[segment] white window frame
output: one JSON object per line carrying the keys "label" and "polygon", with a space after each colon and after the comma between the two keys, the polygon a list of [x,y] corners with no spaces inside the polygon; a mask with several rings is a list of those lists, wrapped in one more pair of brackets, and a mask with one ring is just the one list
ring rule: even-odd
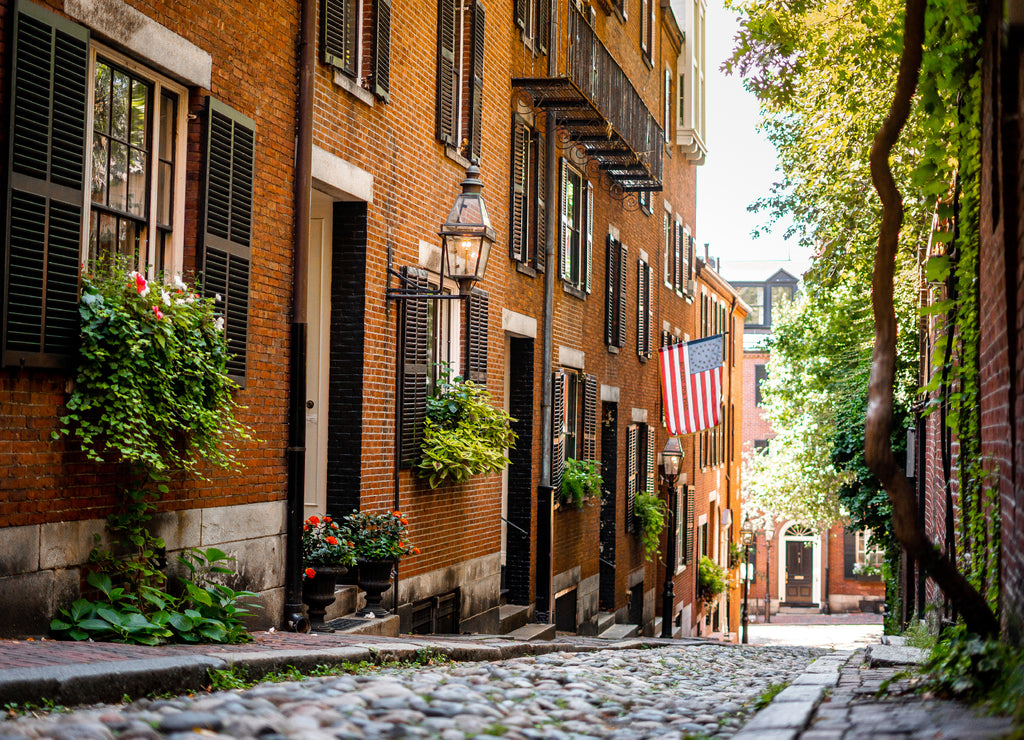
{"label": "white window frame", "polygon": [[[85,172],[87,180],[91,180],[94,120],[96,61],[99,56],[144,78],[153,85],[150,115],[149,135],[151,140],[149,172],[149,192],[147,202],[147,227],[148,239],[146,259],[148,278],[155,278],[155,259],[154,240],[159,232],[156,218],[159,167],[157,167],[160,118],[157,110],[163,89],[178,95],[177,117],[176,124],[178,133],[175,145],[175,168],[173,185],[172,226],[170,251],[165,260],[165,271],[169,274],[180,274],[183,266],[186,173],[187,163],[188,90],[152,69],[101,44],[90,42],[89,51],[85,157]],[[81,263],[88,267],[89,254],[90,222],[92,210],[91,187],[87,182],[83,195],[84,201],[82,220]]]}
{"label": "white window frame", "polygon": [[[463,364],[463,301],[456,299],[429,300],[428,336],[432,344],[430,349],[431,359],[428,374],[432,388],[437,384],[439,363],[448,363],[452,377],[462,376]],[[440,292],[447,295],[458,295],[460,286],[453,280],[447,278]],[[431,286],[435,291],[438,285],[437,280],[431,275]]]}

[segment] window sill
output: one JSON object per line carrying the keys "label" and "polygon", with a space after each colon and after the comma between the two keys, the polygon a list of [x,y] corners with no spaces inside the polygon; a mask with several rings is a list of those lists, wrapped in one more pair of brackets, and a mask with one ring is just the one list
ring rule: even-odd
{"label": "window sill", "polygon": [[466,158],[456,149],[445,144],[445,156],[457,163],[465,169],[471,165],[471,162]]}
{"label": "window sill", "polygon": [[578,288],[568,283],[563,281],[562,285],[563,291],[581,300],[586,300],[586,293]]}
{"label": "window sill", "polygon": [[363,88],[356,82],[338,69],[333,69],[333,81],[336,86],[340,87],[361,102],[372,108],[375,104],[374,96],[367,90]]}
{"label": "window sill", "polygon": [[526,263],[515,261],[516,271],[524,275],[532,278],[537,276],[537,272],[535,268]]}
{"label": "window sill", "polygon": [[621,352],[620,348],[614,345],[607,345],[607,349],[609,353],[616,355],[617,355]]}

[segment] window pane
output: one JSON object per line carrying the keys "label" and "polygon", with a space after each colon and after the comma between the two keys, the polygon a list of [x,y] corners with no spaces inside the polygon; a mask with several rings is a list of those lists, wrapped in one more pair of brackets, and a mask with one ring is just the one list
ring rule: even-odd
{"label": "window pane", "polygon": [[173,196],[173,166],[167,162],[161,161],[159,165],[158,176],[158,196],[157,219],[158,223],[162,226],[172,226],[171,220]]}
{"label": "window pane", "polygon": [[94,130],[104,133],[109,133],[110,117],[110,98],[111,70],[109,66],[101,62],[97,62],[94,77]]}
{"label": "window pane", "polygon": [[764,325],[764,286],[745,286],[738,288],[738,292],[743,301],[751,308],[751,313],[745,318],[745,324],[752,325]]}
{"label": "window pane", "polygon": [[147,156],[145,151],[134,148],[130,150],[129,183],[128,201],[126,210],[133,215],[144,216],[146,207],[148,184],[148,177]]}
{"label": "window pane", "polygon": [[128,146],[119,142],[111,142],[110,163],[109,205],[113,208],[122,211],[126,210],[127,194]]}
{"label": "window pane", "polygon": [[146,113],[148,105],[149,93],[148,86],[135,79],[132,83],[130,118],[130,143],[136,147],[144,147],[146,143]]}
{"label": "window pane", "polygon": [[101,204],[107,204],[108,157],[109,153],[108,149],[109,141],[106,136],[95,133],[93,139],[92,166],[92,180],[91,185],[92,201]]}
{"label": "window pane", "polygon": [[770,290],[772,313],[773,311],[773,321],[776,317],[774,312],[781,307],[791,302],[793,298],[793,287],[790,285],[783,286],[779,285],[773,285]]}
{"label": "window pane", "polygon": [[127,75],[117,70],[113,70],[113,86],[111,106],[111,119],[112,137],[120,141],[127,141],[129,125],[130,103],[130,81]]}
{"label": "window pane", "polygon": [[176,138],[177,118],[176,113],[177,101],[176,97],[165,92],[161,97],[160,124],[160,134],[159,157],[164,160],[174,162],[174,142]]}

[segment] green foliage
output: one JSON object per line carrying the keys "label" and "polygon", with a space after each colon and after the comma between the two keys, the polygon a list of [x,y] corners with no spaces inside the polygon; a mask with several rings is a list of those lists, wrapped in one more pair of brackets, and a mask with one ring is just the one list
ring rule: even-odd
{"label": "green foliage", "polygon": [[410,554],[416,555],[420,554],[420,550],[408,541],[408,520],[398,511],[373,514],[354,511],[342,522],[342,531],[347,540],[352,541],[355,558],[363,560],[399,560],[402,556]]}
{"label": "green foliage", "polygon": [[227,345],[215,300],[199,298],[197,289],[179,281],[169,287],[146,281],[141,275],[115,270],[83,278],[79,359],[74,389],[69,399],[59,434],[75,439],[90,459],[120,461],[161,475],[180,470],[198,474],[201,462],[227,468],[237,465],[230,442],[231,438],[251,439],[250,431],[233,417],[237,406],[230,393],[237,387],[226,375]]}
{"label": "green foliage", "polygon": [[569,502],[581,509],[586,499],[600,498],[603,480],[597,462],[590,460],[580,460],[566,459],[561,484],[560,497],[563,502]]}
{"label": "green foliage", "polygon": [[431,489],[449,482],[461,483],[474,475],[503,471],[509,462],[504,451],[515,443],[516,435],[511,428],[512,418],[503,410],[492,405],[486,387],[450,374],[449,369],[444,365],[438,384],[437,392],[427,400],[427,413],[421,450],[422,456],[416,466],[420,476],[428,479]]}
{"label": "green foliage", "polygon": [[112,641],[138,644],[155,645],[167,642],[198,642],[237,643],[252,640],[240,619],[251,612],[239,603],[241,599],[256,596],[251,592],[234,590],[211,579],[214,574],[229,575],[234,572],[220,563],[231,560],[224,552],[215,548],[188,550],[179,560],[190,575],[180,579],[183,590],[182,596],[174,596],[145,585],[134,590],[115,585],[108,574],[94,571],[87,576],[87,582],[101,593],[103,601],[79,599],[60,611],[60,617],[51,621],[51,631],[61,639]]}
{"label": "green foliage", "polygon": [[734,542],[729,544],[729,568],[732,569],[738,568],[742,564],[744,556],[744,548],[740,543]]}
{"label": "green foliage", "polygon": [[903,632],[903,637],[905,638],[907,646],[914,647],[931,651],[935,646],[937,642],[936,635],[928,628],[927,623],[923,620],[913,620]]}
{"label": "green foliage", "polygon": [[329,516],[320,517],[311,516],[303,524],[302,546],[303,564],[308,567],[317,566],[337,566],[346,567],[354,565],[356,561],[354,542],[350,540],[347,531]]}
{"label": "green foliage", "polygon": [[640,539],[647,559],[652,559],[659,554],[660,536],[665,525],[667,508],[665,503],[653,493],[643,492],[637,495],[635,501],[634,512],[639,524]]}
{"label": "green foliage", "polygon": [[788,682],[782,682],[780,683],[770,683],[766,689],[759,696],[755,703],[755,709],[760,710],[767,706],[771,701],[789,685]]}
{"label": "green foliage", "polygon": [[698,567],[698,595],[705,604],[709,603],[726,589],[727,585],[725,569],[706,556],[701,556]]}

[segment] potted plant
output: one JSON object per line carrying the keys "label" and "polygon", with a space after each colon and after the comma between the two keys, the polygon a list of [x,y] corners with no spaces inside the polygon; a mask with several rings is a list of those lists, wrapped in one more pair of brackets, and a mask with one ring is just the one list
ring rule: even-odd
{"label": "potted plant", "polygon": [[353,544],[347,537],[338,523],[329,516],[318,517],[314,515],[308,518],[303,525],[302,545],[304,572],[303,585],[303,601],[307,604],[311,625],[322,630],[326,609],[335,599],[335,592],[338,577],[347,573],[348,567],[354,565],[356,560]]}
{"label": "potted plant", "polygon": [[391,579],[395,564],[405,555],[418,555],[421,551],[408,541],[408,521],[399,510],[377,514],[355,511],[345,519],[343,528],[352,544],[358,567],[357,584],[366,594],[366,606],[357,612],[357,616],[368,617],[380,617],[389,613],[381,604],[383,595],[391,586]]}
{"label": "potted plant", "polygon": [[584,502],[590,499],[600,498],[603,480],[601,475],[598,471],[599,466],[595,461],[570,459],[565,461],[560,490],[560,497],[563,502],[571,503],[578,508],[582,508]]}
{"label": "potted plant", "polygon": [[511,429],[512,418],[503,410],[490,404],[490,395],[485,387],[451,374],[447,366],[443,364],[436,392],[427,401],[427,412],[421,449],[422,455],[416,466],[419,475],[427,479],[431,489],[448,482],[461,482],[473,475],[501,471],[509,464],[505,451],[514,444],[517,436]]}
{"label": "potted plant", "polygon": [[730,570],[738,568],[742,563],[744,555],[743,548],[741,544],[734,542],[729,544],[729,566]]}
{"label": "potted plant", "polygon": [[637,495],[635,500],[634,513],[637,519],[640,538],[645,550],[647,559],[651,559],[658,554],[660,542],[660,535],[665,526],[666,510],[666,504],[653,493],[645,492]]}
{"label": "potted plant", "polygon": [[705,606],[709,604],[726,589],[727,584],[725,570],[707,556],[702,556],[699,562],[698,571],[698,593]]}

